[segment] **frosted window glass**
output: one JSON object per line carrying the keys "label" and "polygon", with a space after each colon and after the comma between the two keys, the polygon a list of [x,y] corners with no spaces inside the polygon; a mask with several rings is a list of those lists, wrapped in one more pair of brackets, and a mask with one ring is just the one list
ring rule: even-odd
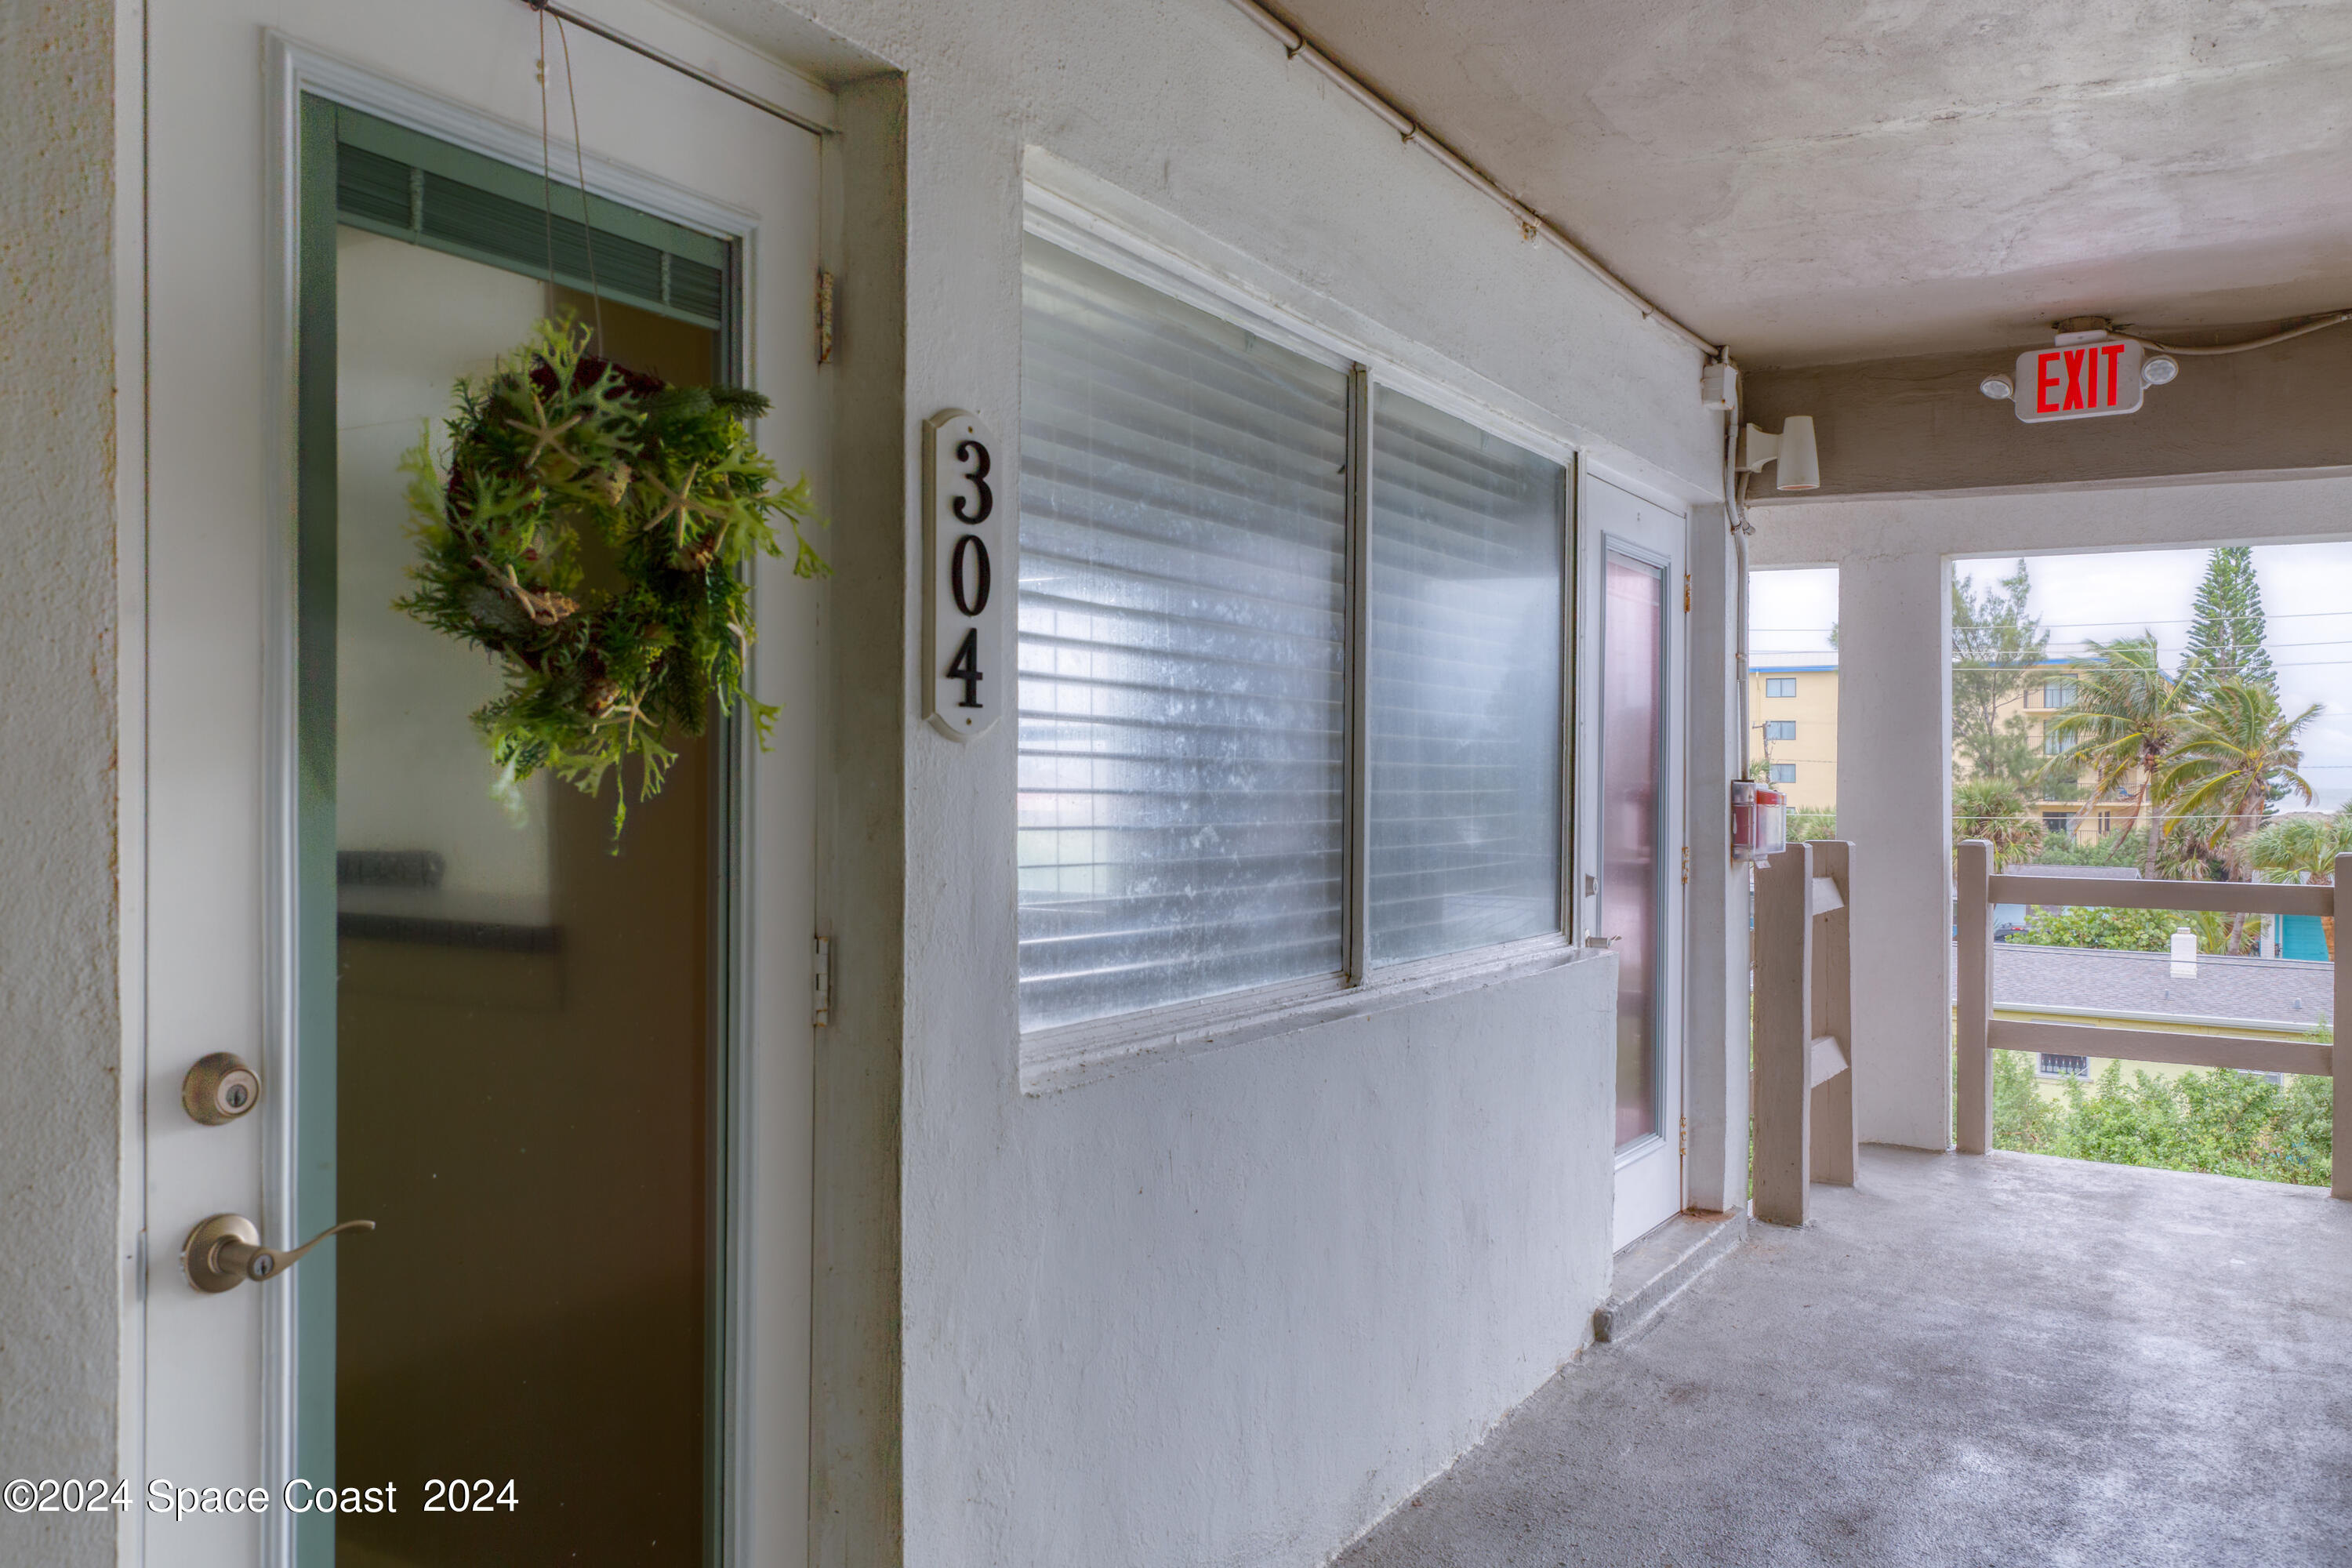
{"label": "frosted window glass", "polygon": [[1381,389],[1374,401],[1369,658],[1370,955],[1374,963],[1430,956],[1559,931],[1565,474],[1562,467],[1406,396]]}
{"label": "frosted window glass", "polygon": [[1337,971],[1343,964],[1342,874],[1346,375],[1034,238],[1024,244],[1019,640],[1019,983],[1023,1027],[1044,1027]]}

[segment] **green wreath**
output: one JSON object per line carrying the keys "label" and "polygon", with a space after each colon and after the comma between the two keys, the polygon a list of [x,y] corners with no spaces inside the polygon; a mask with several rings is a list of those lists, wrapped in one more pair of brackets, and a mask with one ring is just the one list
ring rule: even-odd
{"label": "green wreath", "polygon": [[[786,519],[797,546],[793,571],[804,579],[830,572],[801,531],[814,517],[805,477],[787,487],[742,424],[768,407],[759,394],[726,387],[677,388],[586,354],[587,327],[545,321],[485,379],[457,384],[446,474],[435,466],[428,437],[403,460],[419,560],[409,568],[415,588],[394,605],[427,626],[490,654],[502,667],[506,690],[471,715],[488,745],[500,795],[543,769],[594,796],[607,773],[615,774],[614,844],[626,817],[625,763],[638,760],[640,800],[656,795],[676,753],[667,737],[701,734],[713,704],[724,714],[746,698],[743,681],[754,629],[745,561],[782,552],[772,519]],[[764,747],[776,708],[749,703]]]}

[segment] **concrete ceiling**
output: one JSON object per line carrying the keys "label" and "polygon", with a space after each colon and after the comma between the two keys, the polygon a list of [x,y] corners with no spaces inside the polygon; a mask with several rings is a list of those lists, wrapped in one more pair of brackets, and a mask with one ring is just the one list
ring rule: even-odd
{"label": "concrete ceiling", "polygon": [[2343,0],[1275,0],[1291,21],[1669,310],[1753,366],[1824,363],[2032,342],[2056,316],[2098,313],[2158,329],[2259,321],[2352,305],[2352,4]]}

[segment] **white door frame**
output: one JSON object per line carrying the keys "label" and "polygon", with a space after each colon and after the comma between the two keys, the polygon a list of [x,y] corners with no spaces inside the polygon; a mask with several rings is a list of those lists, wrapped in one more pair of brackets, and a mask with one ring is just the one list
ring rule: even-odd
{"label": "white door frame", "polygon": [[[150,918],[125,930],[126,996],[142,1000],[140,1066],[125,1094],[138,1125],[125,1224],[139,1238],[139,1285],[125,1331],[123,1472],[135,1500],[121,1540],[124,1562],[182,1564],[290,1561],[290,1515],[158,1522],[142,1506],[149,1481],[280,1488],[293,1467],[293,1294],[300,1276],[198,1299],[181,1278],[177,1250],[193,1216],[226,1209],[255,1216],[272,1245],[290,1245],[296,1067],[293,664],[299,103],[306,93],[329,99],[527,168],[541,159],[529,58],[486,60],[447,41],[533,24],[530,16],[449,0],[412,0],[396,8],[277,0],[194,0],[145,24],[145,277],[136,302],[146,334],[145,467],[180,479],[144,498],[140,542],[141,623],[125,646],[148,711],[138,746],[128,748]],[[730,1461],[721,1529],[729,1561],[800,1562],[806,1548],[811,1087],[805,959],[814,916],[814,780],[747,754],[738,782],[728,1064],[727,1281],[722,1400]],[[814,274],[821,205],[814,138],[576,29],[569,42],[585,89],[620,76],[707,96],[716,117],[751,116],[808,158],[809,177],[734,177],[750,199],[771,205],[806,186],[764,267],[760,215],[591,152],[583,183],[597,194],[734,240],[740,258],[739,374],[776,399],[770,428],[807,432],[779,458],[828,489],[812,338],[798,289]],[[778,725],[776,758],[814,758],[822,737],[818,586],[773,570],[761,576],[754,691],[797,684]],[[608,0],[597,8],[643,38],[721,65],[730,78],[821,124],[831,121],[830,96],[777,64],[640,0]],[[199,1129],[178,1110],[179,1079],[196,1056],[235,1050],[262,1069],[265,1091],[252,1123]],[[569,134],[554,138],[558,172],[582,180]],[[199,712],[173,710],[203,679],[219,685]],[[458,83],[473,103],[414,84]],[[654,161],[700,168],[674,144]]]}
{"label": "white door frame", "polygon": [[1658,1131],[1616,1151],[1611,1246],[1621,1247],[1682,1210],[1685,1188],[1684,979],[1687,959],[1685,877],[1675,868],[1685,851],[1685,708],[1688,696],[1688,622],[1677,595],[1688,583],[1687,514],[1580,458],[1577,474],[1578,685],[1577,722],[1577,924],[1580,939],[1597,933],[1601,910],[1601,600],[1606,542],[1616,538],[1638,554],[1660,563],[1665,574],[1662,769],[1660,802],[1660,941],[1655,984],[1659,1000],[1660,1124]]}

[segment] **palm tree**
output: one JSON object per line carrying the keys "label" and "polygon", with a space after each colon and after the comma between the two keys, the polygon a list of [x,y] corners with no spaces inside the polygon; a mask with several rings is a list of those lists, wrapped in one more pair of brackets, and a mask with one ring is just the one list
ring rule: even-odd
{"label": "palm tree", "polygon": [[[2258,830],[2247,847],[2247,861],[2257,873],[2283,882],[2301,876],[2313,885],[2331,886],[2336,855],[2352,851],[2352,805],[2346,805],[2330,817],[2301,816],[2271,821]],[[2332,962],[2336,950],[2333,916],[2326,916],[2321,921],[2326,951]]]}
{"label": "palm tree", "polygon": [[[2249,850],[2275,788],[2283,784],[2310,802],[2314,791],[2298,771],[2303,760],[2298,736],[2321,710],[2315,703],[2290,720],[2267,689],[2238,679],[2215,683],[2191,712],[2155,787],[2174,811],[2173,822],[2209,816],[2218,829],[2215,846],[2232,880],[2250,880]],[[2234,947],[2244,917],[2233,918],[2231,944]]]}
{"label": "palm tree", "polygon": [[2093,799],[2108,795],[2137,772],[2138,782],[2132,824],[2146,835],[2141,876],[2153,879],[2158,868],[2160,826],[2151,816],[2156,807],[2153,784],[2184,727],[2187,707],[2182,683],[2163,669],[2153,633],[2087,646],[2092,663],[2076,678],[2075,703],[2063,716],[2051,721],[2045,732],[2062,739],[2069,749],[2043,764],[2043,777],[2056,773],[2070,781],[2086,767],[2094,773]]}
{"label": "palm tree", "polygon": [[2003,868],[2041,847],[2046,829],[2014,786],[1997,779],[1979,778],[1955,785],[1952,800],[1953,840],[1983,839],[1992,844],[1996,871]]}

